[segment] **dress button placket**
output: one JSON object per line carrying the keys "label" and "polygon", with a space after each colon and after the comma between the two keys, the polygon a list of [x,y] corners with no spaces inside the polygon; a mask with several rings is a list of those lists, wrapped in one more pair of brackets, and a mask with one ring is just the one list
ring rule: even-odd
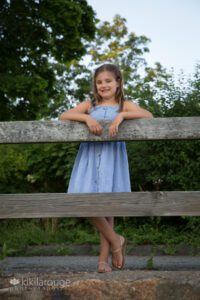
{"label": "dress button placket", "polygon": [[[96,181],[97,191],[99,190],[99,186],[100,172],[101,156],[101,149],[99,149],[99,151],[97,153],[97,179]],[[103,119],[106,119],[107,115],[107,107],[103,107],[104,112]]]}
{"label": "dress button placket", "polygon": [[106,119],[107,109],[108,108],[104,107],[104,119]]}

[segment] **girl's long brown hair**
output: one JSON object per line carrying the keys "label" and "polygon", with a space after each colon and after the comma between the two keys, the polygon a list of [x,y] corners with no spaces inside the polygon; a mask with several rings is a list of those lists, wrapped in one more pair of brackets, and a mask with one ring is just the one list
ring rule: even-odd
{"label": "girl's long brown hair", "polygon": [[95,70],[93,78],[93,93],[92,106],[94,106],[101,102],[102,98],[98,93],[97,91],[96,84],[96,78],[101,72],[106,71],[113,73],[114,76],[116,81],[120,84],[119,85],[117,88],[115,98],[116,96],[116,100],[119,104],[119,111],[122,111],[123,107],[124,98],[123,85],[123,81],[122,74],[120,70],[116,65],[107,63],[102,65]]}

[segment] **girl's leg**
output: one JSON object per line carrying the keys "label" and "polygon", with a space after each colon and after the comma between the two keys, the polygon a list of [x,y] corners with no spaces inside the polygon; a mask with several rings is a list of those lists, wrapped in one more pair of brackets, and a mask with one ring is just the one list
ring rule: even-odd
{"label": "girl's leg", "polygon": [[[110,272],[112,270],[108,264],[108,261],[110,249],[110,244],[101,232],[100,235],[100,249],[99,262],[98,271],[101,272]],[[105,218],[112,228],[113,228],[114,224],[114,218],[112,217],[107,217]]]}
{"label": "girl's leg", "polygon": [[123,244],[125,243],[125,239],[116,233],[115,232],[112,227],[108,222],[105,217],[92,217],[88,219],[91,221],[91,222],[100,232],[108,242],[111,246],[111,247],[113,254],[113,260],[112,260],[115,266],[118,266],[120,269],[123,264],[123,259],[122,246],[122,242]]}

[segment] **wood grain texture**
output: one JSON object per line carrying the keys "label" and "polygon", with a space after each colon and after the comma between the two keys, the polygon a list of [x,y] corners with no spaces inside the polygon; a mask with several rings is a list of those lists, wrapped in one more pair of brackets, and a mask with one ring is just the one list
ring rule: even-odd
{"label": "wood grain texture", "polygon": [[101,121],[103,128],[103,132],[102,136],[96,136],[90,133],[86,125],[83,123],[72,121],[27,121],[5,122],[0,122],[0,144],[33,143],[48,143],[92,141],[99,141],[134,140],[167,140],[174,139],[178,140],[189,139],[200,139],[200,117],[176,117],[172,118],[163,118],[145,119],[125,120],[120,126],[118,135],[114,138],[110,138],[108,134],[108,129],[110,122],[106,121]]}
{"label": "wood grain texture", "polygon": [[64,193],[24,194],[0,194],[0,218],[29,218],[52,217],[80,217],[103,216],[176,216],[180,215],[191,216],[200,216],[200,192],[196,191],[176,191],[170,192],[166,191],[164,192],[143,192],[121,193],[96,193],[68,194]]}

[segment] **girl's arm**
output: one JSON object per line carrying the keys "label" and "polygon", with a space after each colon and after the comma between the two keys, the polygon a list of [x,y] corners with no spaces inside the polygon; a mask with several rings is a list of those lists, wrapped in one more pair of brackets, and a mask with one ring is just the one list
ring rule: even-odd
{"label": "girl's arm", "polygon": [[88,113],[90,106],[90,105],[89,101],[84,101],[76,106],[76,107],[69,110],[65,112],[60,115],[59,119],[63,121],[66,120],[71,120],[83,122],[86,122],[87,117],[89,116]]}
{"label": "girl's arm", "polygon": [[123,118],[123,119],[127,119],[144,118],[153,118],[153,117],[152,113],[142,108],[134,103],[130,101],[125,101],[124,104],[124,110],[121,112],[120,113]]}
{"label": "girl's arm", "polygon": [[88,114],[91,106],[89,99],[88,101],[85,101],[77,105],[76,107],[69,110],[65,112],[60,115],[59,119],[63,121],[66,120],[70,120],[82,122],[85,122],[88,127],[90,131],[96,135],[101,135],[102,133],[102,128],[100,124]]}
{"label": "girl's arm", "polygon": [[153,118],[153,117],[152,113],[144,109],[130,101],[125,101],[124,103],[124,107],[122,112],[120,112],[114,120],[109,128],[109,135],[112,137],[116,136],[117,132],[118,132],[118,128],[121,122],[125,119],[145,118]]}

